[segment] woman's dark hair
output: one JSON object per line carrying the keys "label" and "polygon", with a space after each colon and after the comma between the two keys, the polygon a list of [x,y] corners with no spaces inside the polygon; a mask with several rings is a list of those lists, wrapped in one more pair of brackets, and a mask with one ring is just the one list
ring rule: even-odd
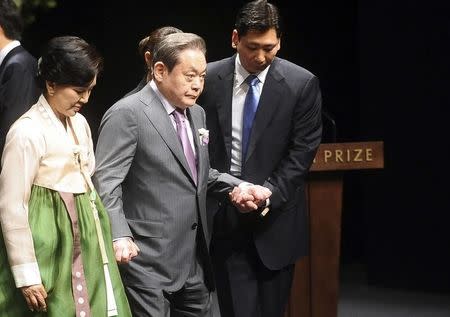
{"label": "woman's dark hair", "polygon": [[157,43],[164,37],[170,34],[175,33],[180,33],[183,31],[173,26],[165,26],[156,29],[152,31],[149,35],[140,41],[139,44],[138,49],[140,54],[144,59],[144,56],[147,51],[151,53],[152,53],[155,45]]}
{"label": "woman's dark hair", "polygon": [[[146,37],[139,42],[138,49],[139,53],[145,61],[145,53],[150,52],[153,59],[153,53],[155,45],[161,41],[164,37],[170,34],[177,33],[182,33],[182,30],[172,26],[164,26],[154,30]],[[146,69],[147,68],[152,65],[146,65]]]}
{"label": "woman's dark hair", "polygon": [[86,87],[91,83],[96,75],[102,70],[103,64],[103,59],[94,46],[89,44],[81,38],[73,36],[62,36],[51,39],[46,46],[38,62],[38,74],[43,84],[47,81],[55,83],[59,85],[66,85]]}

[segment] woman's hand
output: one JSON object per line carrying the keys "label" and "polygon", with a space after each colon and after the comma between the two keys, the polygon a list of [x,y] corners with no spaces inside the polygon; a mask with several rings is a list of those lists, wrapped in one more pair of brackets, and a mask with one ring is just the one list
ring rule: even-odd
{"label": "woman's hand", "polygon": [[43,285],[39,284],[37,285],[26,286],[19,289],[21,290],[21,291],[26,300],[28,306],[31,311],[43,311],[43,312],[47,311],[47,305],[45,299],[47,298],[47,294],[45,289]]}

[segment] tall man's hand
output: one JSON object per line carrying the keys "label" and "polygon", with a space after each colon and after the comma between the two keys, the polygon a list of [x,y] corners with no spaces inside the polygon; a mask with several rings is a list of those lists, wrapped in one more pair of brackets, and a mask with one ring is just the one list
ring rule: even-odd
{"label": "tall man's hand", "polygon": [[240,212],[245,213],[257,210],[258,208],[266,205],[267,199],[271,196],[272,192],[267,188],[259,185],[255,185],[248,183],[243,182],[239,186],[234,188],[230,195],[230,199],[232,203]]}
{"label": "tall man's hand", "polygon": [[139,248],[130,237],[123,237],[125,238],[120,238],[114,241],[113,242],[113,247],[115,255],[115,258],[118,264],[124,264],[129,263],[132,259],[133,258],[139,254],[140,250]]}

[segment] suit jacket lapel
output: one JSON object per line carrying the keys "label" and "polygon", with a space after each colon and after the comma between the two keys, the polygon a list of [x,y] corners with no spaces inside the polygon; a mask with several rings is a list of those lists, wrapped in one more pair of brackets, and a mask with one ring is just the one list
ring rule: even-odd
{"label": "suit jacket lapel", "polygon": [[160,100],[149,85],[142,88],[141,101],[148,106],[143,110],[146,116],[158,132],[164,141],[185,170],[190,176],[191,179],[193,179],[191,172],[183,151],[182,146],[169,116]]}
{"label": "suit jacket lapel", "polygon": [[218,93],[221,94],[220,91],[225,93],[218,99],[220,100],[217,105],[217,109],[219,122],[223,135],[226,152],[228,156],[227,161],[229,162],[231,159],[232,135],[232,97],[233,89],[234,71],[234,67],[235,55],[231,58],[230,58],[226,68],[218,74],[219,79],[219,83],[217,89]]}
{"label": "suit jacket lapel", "polygon": [[[197,173],[198,177],[197,184],[197,195],[205,194],[207,193],[200,193],[203,187],[203,183],[209,180],[202,175],[208,174],[209,170],[209,162],[208,158],[206,154],[208,149],[207,146],[200,144],[199,134],[198,131],[200,128],[204,128],[205,121],[200,110],[200,106],[195,106],[188,108],[187,113],[190,123],[192,129],[193,137],[196,149],[197,157]],[[208,231],[207,224],[208,222],[205,208],[199,208],[199,213],[203,229],[206,233],[206,236],[209,236]],[[208,171],[204,170],[207,169]]]}
{"label": "suit jacket lapel", "polygon": [[9,60],[10,59],[15,55],[19,53],[24,50],[20,45],[11,50],[4,58],[1,65],[0,66],[0,78],[4,77],[3,76],[3,72]]}
{"label": "suit jacket lapel", "polygon": [[191,126],[194,144],[196,149],[197,167],[197,173],[198,177],[197,182],[197,187],[201,189],[201,183],[204,181],[202,176],[206,167],[207,159],[206,159],[199,143],[199,137],[198,130],[203,127],[203,122],[200,111],[193,108],[188,108],[187,111],[188,118]]}
{"label": "suit jacket lapel", "polygon": [[[253,124],[247,153],[246,162],[256,147],[257,142],[261,136],[264,130],[268,125],[273,117],[273,113],[277,110],[277,107],[281,104],[280,101],[282,98],[282,83],[284,78],[277,68],[278,60],[275,59],[269,69],[261,94],[258,107]],[[270,87],[270,89],[265,89],[265,87]]]}

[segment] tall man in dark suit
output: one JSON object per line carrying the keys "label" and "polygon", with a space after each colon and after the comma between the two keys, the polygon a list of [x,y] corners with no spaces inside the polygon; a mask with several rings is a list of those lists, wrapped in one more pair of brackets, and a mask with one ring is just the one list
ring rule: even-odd
{"label": "tall man in dark suit", "polygon": [[207,145],[209,141],[205,123],[205,112],[195,103],[203,88],[206,67],[205,44],[201,37],[190,33],[175,33],[166,36],[155,46],[153,60],[153,80],[138,92],[120,100],[107,111],[102,119],[96,153],[98,165],[94,177],[94,181],[111,219],[116,259],[122,264],[121,271],[127,294],[134,316],[167,316],[174,313],[194,317],[208,316],[210,307],[210,290],[214,288],[208,249],[210,237],[206,222],[206,191],[226,201],[234,186],[238,186],[232,199],[244,212],[257,208],[255,204],[271,195],[270,191],[257,185],[247,185],[233,176],[210,169]]}
{"label": "tall man in dark suit", "polygon": [[36,79],[37,71],[37,66],[36,59],[32,56],[21,46],[19,41],[23,27],[23,24],[18,10],[13,0],[0,0],[0,159],[2,153],[6,135],[12,123],[34,104],[38,99],[40,92]]}
{"label": "tall man in dark suit", "polygon": [[238,13],[232,36],[232,47],[238,51],[234,56],[208,64],[204,91],[198,102],[205,110],[210,137],[209,153],[212,167],[222,172],[228,172],[244,180],[267,187],[272,191],[267,213],[254,212],[247,214],[238,213],[233,207],[221,205],[215,216],[211,251],[222,315],[228,317],[279,317],[283,314],[290,291],[295,261],[307,253],[308,239],[305,199],[305,179],[321,139],[321,96],[318,79],[309,71],[288,61],[275,56],[280,48],[281,34],[278,8],[264,0],[257,0],[245,4]]}

